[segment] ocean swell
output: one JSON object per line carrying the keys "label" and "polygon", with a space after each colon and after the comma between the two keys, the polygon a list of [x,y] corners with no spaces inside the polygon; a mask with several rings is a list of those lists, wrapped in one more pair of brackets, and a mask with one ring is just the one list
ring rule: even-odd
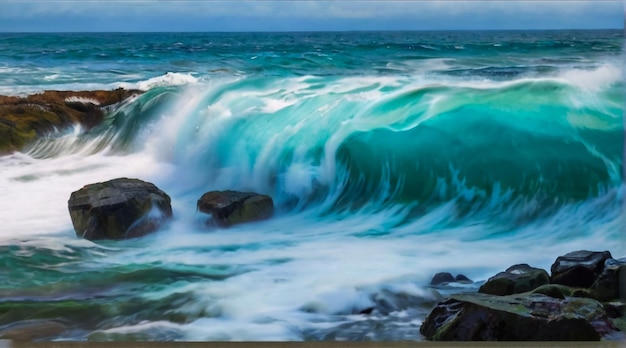
{"label": "ocean swell", "polygon": [[31,155],[44,157],[80,151],[89,143],[91,153],[102,152],[112,154],[139,153],[176,167],[176,179],[185,178],[179,185],[184,192],[202,188],[249,190],[272,195],[283,211],[299,211],[313,207],[320,214],[363,211],[375,212],[401,206],[409,221],[447,202],[453,202],[458,218],[488,210],[494,216],[517,207],[517,219],[529,220],[537,216],[555,213],[560,207],[617,192],[621,185],[623,142],[622,110],[619,99],[620,82],[607,73],[612,67],[601,66],[595,70],[566,71],[552,78],[522,78],[506,82],[455,80],[381,76],[276,78],[271,76],[233,77],[191,81],[176,74],[146,81],[145,85],[154,85],[141,96],[112,112],[101,127],[87,134],[79,132],[55,139],[47,139],[31,149]]}

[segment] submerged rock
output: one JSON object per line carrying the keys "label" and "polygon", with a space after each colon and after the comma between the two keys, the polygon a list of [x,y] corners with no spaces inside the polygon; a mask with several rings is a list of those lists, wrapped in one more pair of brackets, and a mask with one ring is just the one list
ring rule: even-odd
{"label": "submerged rock", "polygon": [[488,341],[496,340],[567,341],[597,341],[603,336],[618,333],[617,329],[606,315],[602,304],[592,299],[578,298],[561,299],[538,294],[527,293],[503,296],[480,294],[456,294],[437,305],[422,324],[420,331],[427,339],[436,340]]}
{"label": "submerged rock", "polygon": [[584,250],[571,252],[563,256],[558,257],[551,267],[551,283],[556,284],[560,284],[573,287],[589,288],[593,285],[597,278],[604,271],[604,265],[606,260],[612,258],[611,254],[607,251],[601,252],[595,252]]}
{"label": "submerged rock", "polygon": [[80,125],[85,129],[89,130],[102,122],[105,113],[103,109],[119,103],[132,96],[142,92],[135,90],[116,89],[109,91],[100,90],[94,91],[48,91],[23,98],[18,97],[0,96],[0,154],[9,153],[13,151],[18,151],[30,144],[40,137],[76,125]]}
{"label": "submerged rock", "polygon": [[18,341],[48,340],[58,337],[63,332],[69,329],[69,328],[66,322],[62,320],[48,319],[33,319],[29,320],[22,320],[0,327],[0,339],[8,339]]}
{"label": "submerged rock", "polygon": [[272,216],[274,211],[274,206],[272,198],[270,196],[249,192],[228,191],[211,191],[203,194],[197,203],[198,210],[204,213],[210,214],[218,225],[225,226],[229,226],[234,224],[261,220],[266,219]]}
{"label": "submerged rock", "polygon": [[549,284],[550,280],[548,273],[542,269],[532,267],[527,264],[519,264],[510,267],[503,272],[499,273],[493,277],[489,278],[488,281],[479,288],[479,292],[482,293],[496,295],[508,295],[530,291],[542,285]]}
{"label": "submerged rock", "polygon": [[91,240],[108,239],[118,240],[142,236],[155,231],[168,219],[172,217],[171,199],[167,194],[159,189],[153,184],[136,179],[120,178],[109,181],[87,185],[71,194],[68,204],[70,214],[77,236]]}

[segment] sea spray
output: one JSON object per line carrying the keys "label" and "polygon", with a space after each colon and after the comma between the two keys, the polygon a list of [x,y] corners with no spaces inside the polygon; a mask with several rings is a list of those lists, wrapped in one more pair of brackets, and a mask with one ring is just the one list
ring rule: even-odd
{"label": "sea spray", "polygon": [[[548,269],[556,256],[578,249],[609,250],[617,257],[623,256],[623,145],[623,34],[619,31],[550,32],[147,34],[57,34],[16,34],[0,41],[1,54],[0,89],[1,94],[20,95],[51,89],[143,88],[144,93],[111,110],[98,128],[58,130],[22,152],[0,157],[0,263],[6,265],[0,307],[6,314],[0,327],[25,318],[62,317],[68,328],[51,340],[420,340],[419,325],[441,295],[427,286],[433,274],[442,271],[462,273],[477,282],[462,290],[474,291],[481,281],[517,262]],[[156,184],[173,198],[174,220],[158,232],[136,240],[91,242],[76,238],[67,211],[68,194],[85,185],[118,177],[139,178]],[[195,205],[203,192],[226,189],[250,191],[271,195],[278,209],[273,219],[224,229],[208,228]],[[32,55],[33,41],[63,49]]]}

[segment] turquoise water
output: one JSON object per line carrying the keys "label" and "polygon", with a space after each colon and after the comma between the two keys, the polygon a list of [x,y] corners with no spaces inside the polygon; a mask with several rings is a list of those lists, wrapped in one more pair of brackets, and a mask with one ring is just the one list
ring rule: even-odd
{"label": "turquoise water", "polygon": [[[54,134],[22,152],[0,158],[0,262],[4,286],[0,291],[0,329],[27,318],[55,318],[67,328],[47,340],[421,340],[419,325],[439,296],[427,286],[433,274],[442,271],[461,272],[479,282],[517,262],[548,269],[557,256],[576,249],[610,250],[616,258],[623,256],[623,177],[624,131],[623,36],[621,31],[294,33],[30,34],[0,34],[0,95],[23,95],[49,89],[72,90],[135,88],[146,91],[109,114],[104,125],[86,132],[79,128]],[[157,233],[137,240],[94,243],[76,238],[67,210],[68,195],[84,185],[125,175],[153,182],[172,197],[175,221]],[[218,189],[250,190],[273,196],[278,212],[272,220],[220,230],[206,228],[194,205],[203,192]],[[371,315],[360,312],[375,307]]]}

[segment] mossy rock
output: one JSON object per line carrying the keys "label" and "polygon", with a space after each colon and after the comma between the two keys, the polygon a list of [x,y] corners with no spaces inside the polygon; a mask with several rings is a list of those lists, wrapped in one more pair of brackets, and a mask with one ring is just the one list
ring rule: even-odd
{"label": "mossy rock", "polygon": [[493,340],[502,341],[597,341],[606,335],[610,335],[619,331],[606,315],[602,304],[592,299],[575,298],[561,299],[538,294],[527,293],[504,296],[497,296],[478,293],[454,295],[437,305],[422,324],[420,331],[428,340],[489,341]]}
{"label": "mossy rock", "polygon": [[531,293],[542,294],[553,298],[564,299],[567,297],[571,297],[574,290],[566,286],[555,284],[544,284],[531,291]]}
{"label": "mossy rock", "polygon": [[64,300],[62,301],[47,302],[37,301],[16,301],[0,303],[0,325],[8,326],[9,324],[25,320],[53,320],[62,318],[72,323],[79,324],[83,327],[88,328],[95,328],[96,324],[111,314],[107,311],[106,306],[101,304],[90,301],[84,301]]}
{"label": "mossy rock", "polygon": [[481,293],[504,296],[504,295],[508,295],[530,291],[538,287],[549,283],[549,275],[545,270],[532,267],[526,264],[519,264],[510,267],[504,272],[499,273],[493,277],[489,278],[479,289],[480,294]]}
{"label": "mossy rock", "polygon": [[4,154],[22,150],[40,137],[69,128],[75,125],[81,125],[84,129],[89,130],[102,122],[105,113],[103,108],[119,103],[133,95],[141,93],[142,91],[118,89],[111,91],[48,91],[23,98],[15,97],[0,96],[0,154]]}

